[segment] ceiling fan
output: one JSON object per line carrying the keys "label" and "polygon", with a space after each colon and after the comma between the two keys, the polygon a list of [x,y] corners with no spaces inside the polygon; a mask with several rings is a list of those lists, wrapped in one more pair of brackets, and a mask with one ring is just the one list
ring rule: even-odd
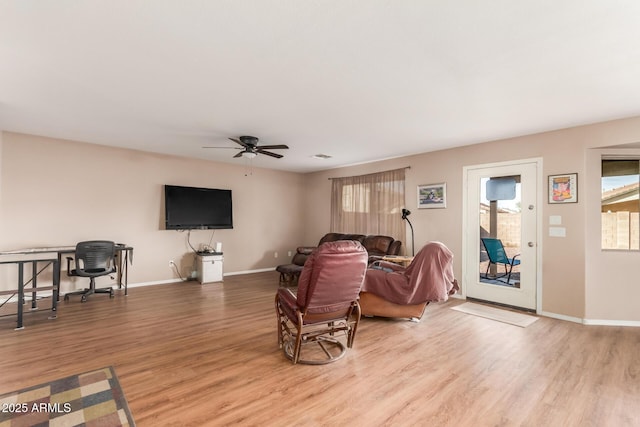
{"label": "ceiling fan", "polygon": [[228,138],[232,141],[240,145],[242,147],[202,147],[205,148],[230,148],[242,150],[232,157],[236,158],[243,157],[251,159],[256,157],[258,154],[262,154],[277,158],[282,158],[283,155],[271,152],[265,150],[276,149],[288,149],[289,147],[283,144],[275,145],[265,145],[259,146],[258,144],[259,138],[252,136],[240,136],[238,139],[234,138]]}

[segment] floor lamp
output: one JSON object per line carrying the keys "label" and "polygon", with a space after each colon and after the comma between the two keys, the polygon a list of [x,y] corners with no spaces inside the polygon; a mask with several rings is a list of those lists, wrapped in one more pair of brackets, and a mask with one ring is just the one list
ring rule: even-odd
{"label": "floor lamp", "polygon": [[412,224],[408,218],[408,217],[411,213],[410,211],[404,208],[402,210],[402,220],[406,220],[410,226],[411,231],[412,245],[412,256],[416,255],[415,254],[414,236],[414,232]]}

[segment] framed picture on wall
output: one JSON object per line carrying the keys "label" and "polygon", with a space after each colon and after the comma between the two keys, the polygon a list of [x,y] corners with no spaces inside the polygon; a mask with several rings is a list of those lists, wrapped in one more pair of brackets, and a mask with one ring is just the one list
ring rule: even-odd
{"label": "framed picture on wall", "polygon": [[550,175],[548,182],[548,203],[553,204],[577,203],[578,199],[578,189],[577,172],[568,174]]}
{"label": "framed picture on wall", "polygon": [[420,185],[419,184],[417,194],[418,199],[417,204],[418,208],[446,208],[446,183],[440,183],[436,184]]}

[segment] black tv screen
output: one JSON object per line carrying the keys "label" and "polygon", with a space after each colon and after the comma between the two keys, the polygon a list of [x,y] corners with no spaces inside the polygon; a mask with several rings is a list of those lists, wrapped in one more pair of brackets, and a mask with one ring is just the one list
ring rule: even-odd
{"label": "black tv screen", "polygon": [[233,229],[232,195],[231,190],[214,189],[169,185],[165,185],[165,228],[169,230],[208,229]]}

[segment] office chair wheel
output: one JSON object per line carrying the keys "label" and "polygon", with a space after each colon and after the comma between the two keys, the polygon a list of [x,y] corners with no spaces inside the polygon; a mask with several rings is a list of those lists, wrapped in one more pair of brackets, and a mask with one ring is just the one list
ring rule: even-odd
{"label": "office chair wheel", "polygon": [[87,297],[86,295],[82,295],[81,299],[81,303],[82,301],[83,303],[87,301]]}

